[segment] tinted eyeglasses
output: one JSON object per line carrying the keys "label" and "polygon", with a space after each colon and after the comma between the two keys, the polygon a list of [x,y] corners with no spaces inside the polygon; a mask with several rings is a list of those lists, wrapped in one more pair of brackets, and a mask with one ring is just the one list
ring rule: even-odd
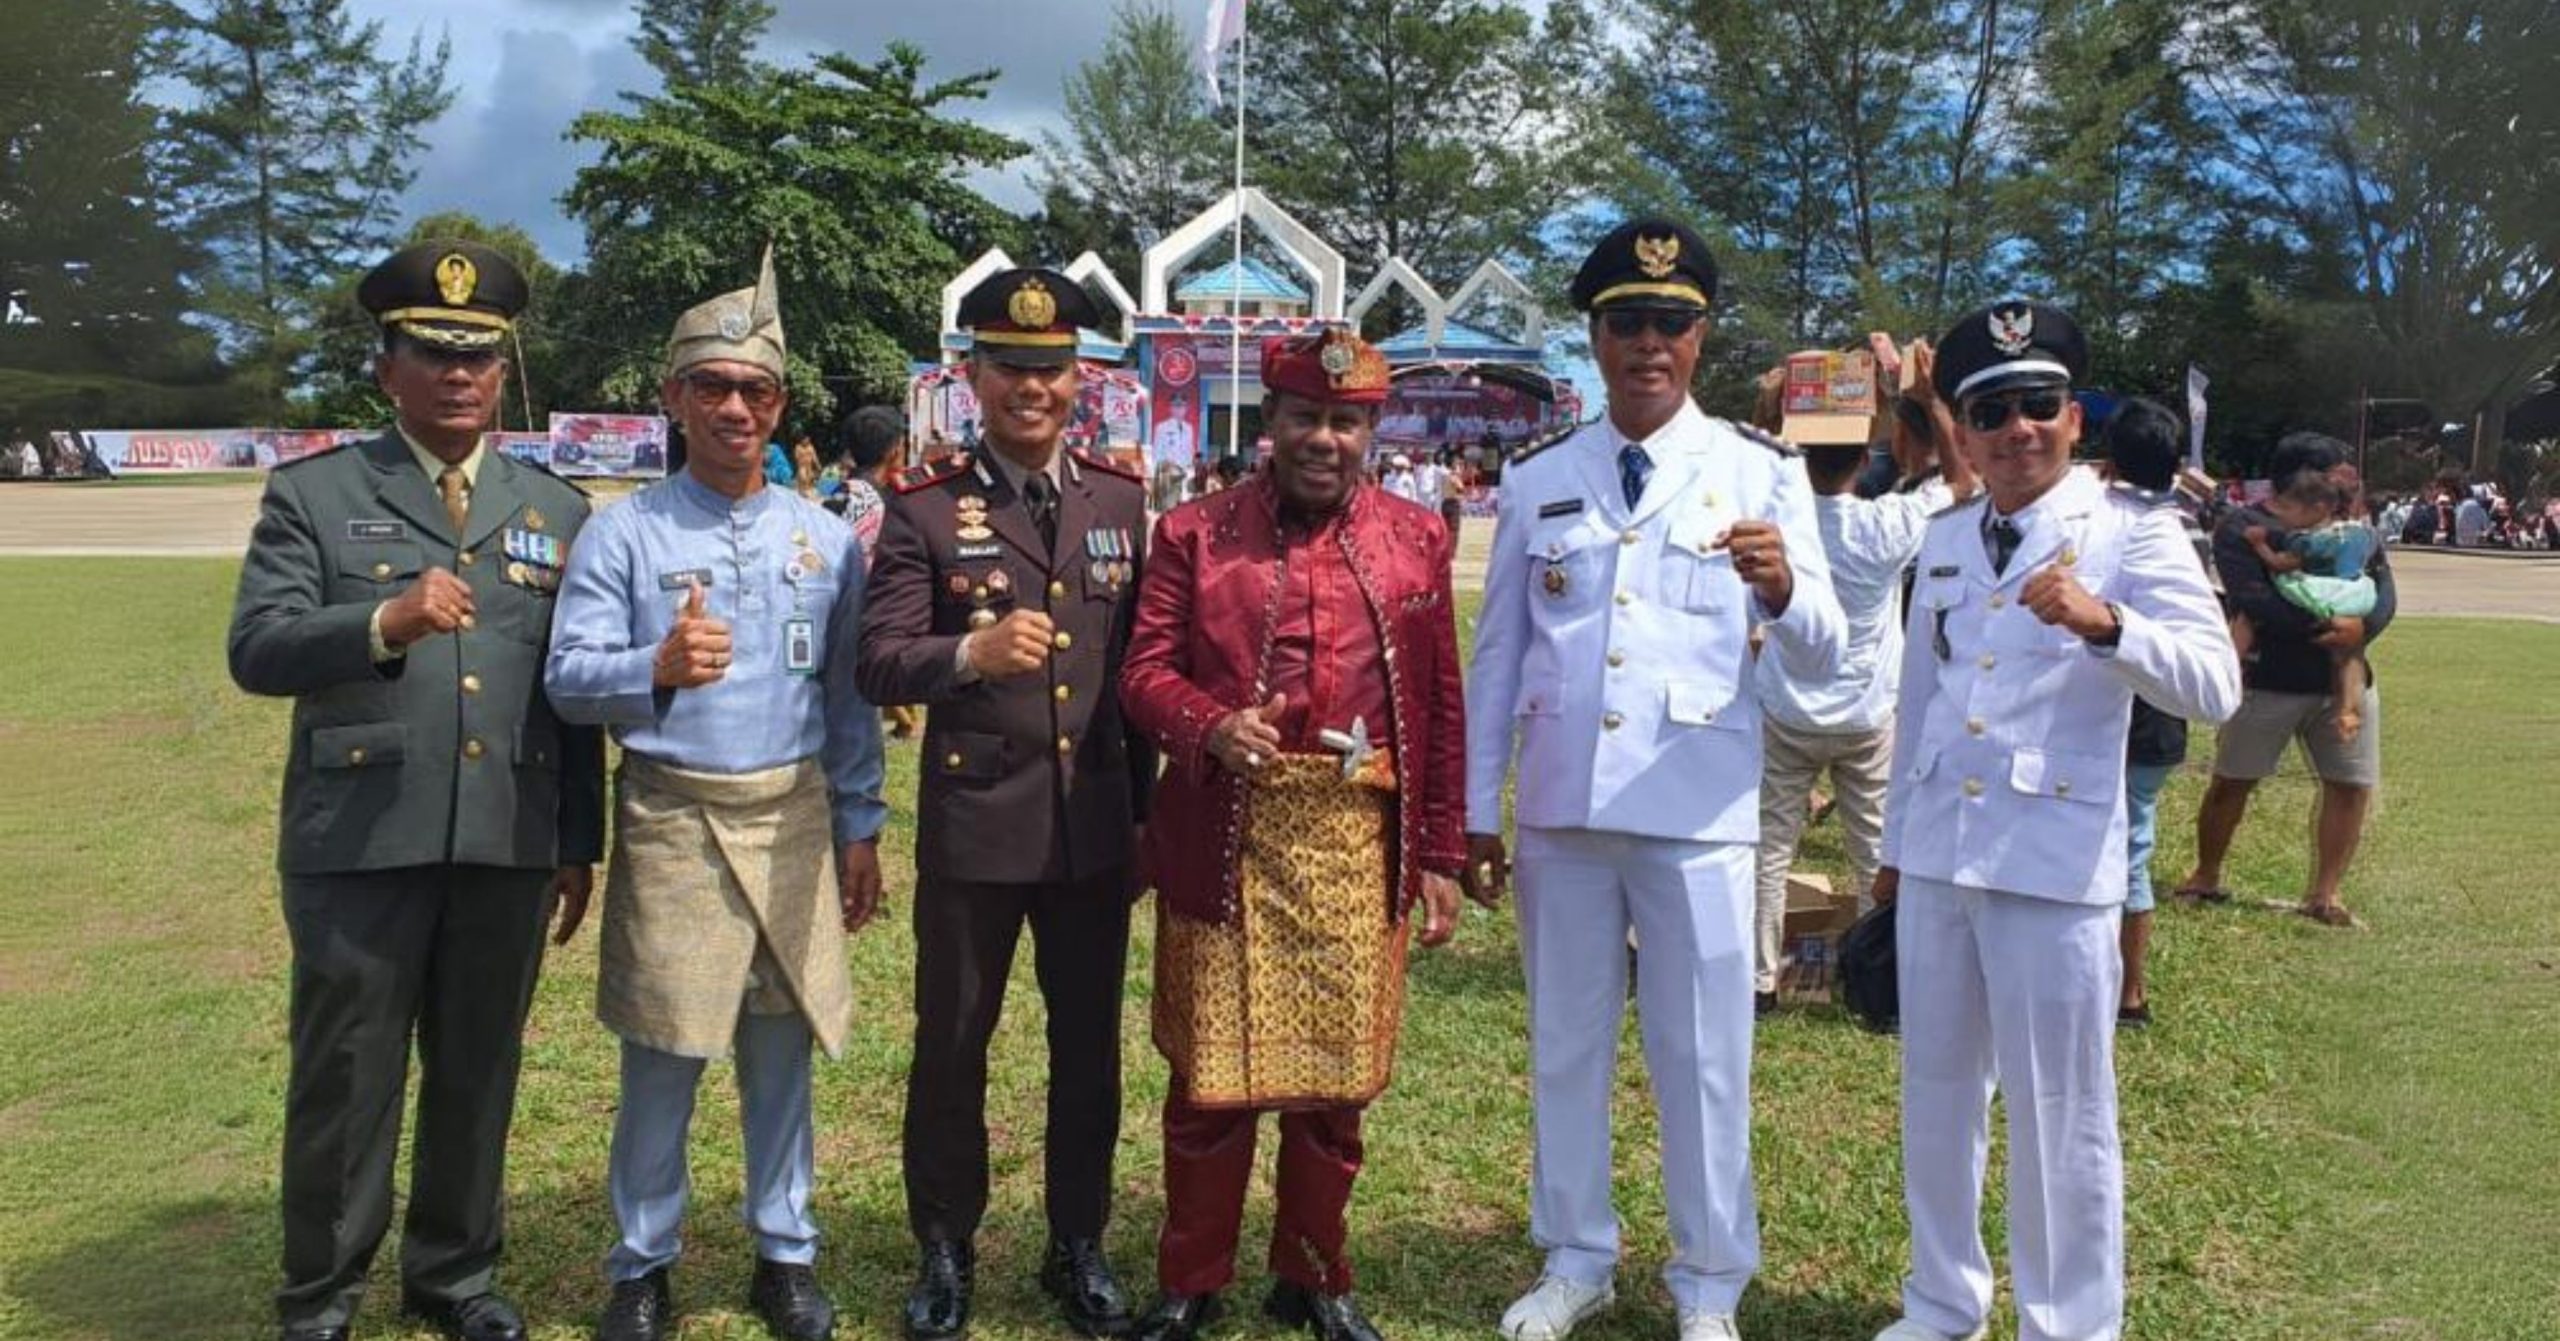
{"label": "tinted eyeglasses", "polygon": [[1671,309],[1639,309],[1612,309],[1602,314],[1603,324],[1610,334],[1621,339],[1636,338],[1649,328],[1666,338],[1677,339],[1689,332],[1702,319],[1703,313]]}
{"label": "tinted eyeglasses", "polygon": [[725,404],[731,395],[737,395],[749,412],[762,413],[771,410],[781,402],[782,388],[778,382],[767,378],[733,379],[707,373],[687,373],[680,380],[696,407],[706,412],[717,410]]}
{"label": "tinted eyeglasses", "polygon": [[2031,422],[2046,423],[2058,419],[2069,399],[2065,389],[2048,387],[1994,394],[1968,399],[1963,406],[1964,417],[1968,427],[1977,432],[1987,433],[1997,431],[2008,425],[2013,415],[2022,415]]}

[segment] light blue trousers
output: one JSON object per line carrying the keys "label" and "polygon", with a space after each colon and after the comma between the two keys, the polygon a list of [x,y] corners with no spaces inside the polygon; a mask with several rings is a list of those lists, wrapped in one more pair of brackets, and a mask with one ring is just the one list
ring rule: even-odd
{"label": "light blue trousers", "polygon": [[[746,1181],[743,1221],[755,1237],[758,1256],[782,1263],[814,1262],[818,1232],[810,1211],[814,1177],[811,1034],[803,1016],[742,1014],[733,1042],[745,1148]],[[681,1228],[690,1188],[686,1142],[704,1062],[625,1042],[622,1047],[620,1104],[609,1158],[609,1194],[621,1236],[605,1262],[608,1279],[620,1283],[673,1264],[681,1254]]]}

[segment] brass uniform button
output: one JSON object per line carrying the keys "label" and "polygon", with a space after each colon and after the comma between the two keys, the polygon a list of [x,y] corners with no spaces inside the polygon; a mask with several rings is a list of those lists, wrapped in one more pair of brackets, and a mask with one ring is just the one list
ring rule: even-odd
{"label": "brass uniform button", "polygon": [[2071,790],[2071,784],[2067,779],[2055,783],[2054,794],[2058,797],[2069,797]]}
{"label": "brass uniform button", "polygon": [[466,548],[457,553],[456,560],[458,566],[469,566],[475,562],[475,552]]}
{"label": "brass uniform button", "polygon": [[386,562],[377,562],[372,569],[372,574],[377,580],[386,579],[391,575],[391,565]]}
{"label": "brass uniform button", "polygon": [[1058,753],[1063,756],[1071,753],[1073,749],[1073,739],[1068,735],[1062,734],[1057,737],[1056,745]]}
{"label": "brass uniform button", "polygon": [[1622,590],[1615,594],[1615,602],[1622,607],[1631,604],[1633,598],[1629,592]]}
{"label": "brass uniform button", "polygon": [[475,759],[481,758],[485,752],[485,745],[477,738],[469,738],[464,743],[462,752],[466,758]]}
{"label": "brass uniform button", "polygon": [[946,769],[956,770],[962,767],[964,762],[963,756],[958,751],[946,755]]}
{"label": "brass uniform button", "polygon": [[1977,663],[1980,669],[1988,671],[1994,669],[1997,663],[1996,655],[1986,652],[1980,656]]}
{"label": "brass uniform button", "polygon": [[1066,585],[1061,581],[1053,579],[1048,586],[1048,595],[1053,600],[1063,599],[1067,593]]}
{"label": "brass uniform button", "polygon": [[1057,630],[1054,635],[1052,642],[1055,649],[1062,651],[1069,649],[1072,645],[1072,638],[1069,632],[1065,630]]}
{"label": "brass uniform button", "polygon": [[1623,532],[1620,538],[1622,546],[1631,546],[1637,543],[1641,537],[1638,531],[1630,529]]}
{"label": "brass uniform button", "polygon": [[481,679],[475,674],[465,674],[460,681],[460,687],[465,694],[477,694],[481,692],[483,685]]}
{"label": "brass uniform button", "polygon": [[1053,691],[1053,698],[1060,703],[1065,703],[1071,700],[1073,696],[1072,686],[1065,684],[1058,684]]}
{"label": "brass uniform button", "polygon": [[368,757],[367,751],[362,747],[354,747],[348,752],[347,759],[349,764],[359,766],[364,764]]}
{"label": "brass uniform button", "polygon": [[2007,598],[2004,593],[1994,593],[1988,599],[1988,605],[1994,609],[2004,608],[2007,603]]}
{"label": "brass uniform button", "polygon": [[1963,781],[1962,786],[1964,793],[1969,797],[1978,797],[1982,795],[1984,790],[1984,784],[1977,778],[1968,778]]}
{"label": "brass uniform button", "polygon": [[1623,652],[1618,650],[1613,650],[1608,653],[1606,658],[1608,666],[1612,668],[1622,667],[1625,661],[1625,656]]}
{"label": "brass uniform button", "polygon": [[1978,737],[1985,734],[1986,726],[1985,722],[1979,718],[1969,718],[1964,725],[1969,734]]}
{"label": "brass uniform button", "polygon": [[1605,729],[1614,730],[1621,726],[1624,720],[1622,714],[1613,711],[1604,715],[1603,724]]}
{"label": "brass uniform button", "polygon": [[459,625],[462,630],[468,631],[477,630],[476,618],[474,614],[466,613],[459,619]]}

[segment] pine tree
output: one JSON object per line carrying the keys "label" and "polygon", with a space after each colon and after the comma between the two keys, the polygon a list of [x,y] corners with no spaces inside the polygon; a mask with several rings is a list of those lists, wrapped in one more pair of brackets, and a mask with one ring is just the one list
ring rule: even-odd
{"label": "pine tree", "polygon": [[631,45],[662,76],[666,87],[739,84],[755,70],[754,49],[775,16],[775,6],[767,0],[638,0],[640,28]]}

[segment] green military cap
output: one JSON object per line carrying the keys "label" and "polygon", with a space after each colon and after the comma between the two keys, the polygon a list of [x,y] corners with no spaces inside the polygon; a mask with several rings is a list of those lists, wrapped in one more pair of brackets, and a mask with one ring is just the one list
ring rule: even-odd
{"label": "green military cap", "polygon": [[494,348],[506,337],[530,296],[524,273],[501,252],[480,244],[454,240],[430,240],[400,250],[373,268],[358,284],[357,302],[386,327],[431,345],[459,351]]}
{"label": "green military cap", "polygon": [[676,321],[668,346],[666,372],[671,377],[693,366],[710,361],[735,361],[761,368],[779,380],[786,376],[786,345],[770,244],[763,253],[758,281],[754,286],[726,293],[690,308]]}

